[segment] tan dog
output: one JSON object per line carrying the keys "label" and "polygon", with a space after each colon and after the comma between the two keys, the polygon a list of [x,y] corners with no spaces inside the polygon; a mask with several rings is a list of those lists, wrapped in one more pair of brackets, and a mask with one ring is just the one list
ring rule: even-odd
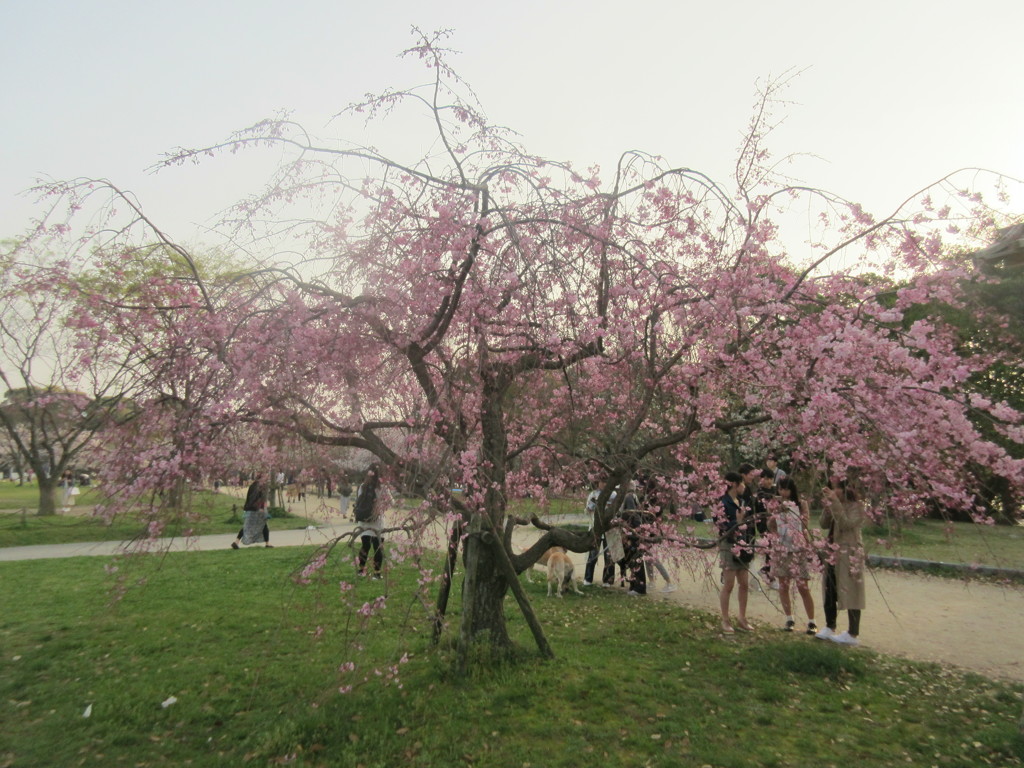
{"label": "tan dog", "polygon": [[531,574],[535,568],[540,570],[546,572],[550,556],[554,552],[561,548],[550,548],[544,552],[535,564],[529,569],[525,571],[526,581],[532,583],[533,580]]}
{"label": "tan dog", "polygon": [[558,597],[563,597],[563,593],[570,585],[576,594],[584,594],[579,590],[574,577],[574,566],[565,549],[561,547],[553,547],[546,552],[547,562],[547,593],[550,597],[552,593],[552,586],[556,585],[556,593]]}

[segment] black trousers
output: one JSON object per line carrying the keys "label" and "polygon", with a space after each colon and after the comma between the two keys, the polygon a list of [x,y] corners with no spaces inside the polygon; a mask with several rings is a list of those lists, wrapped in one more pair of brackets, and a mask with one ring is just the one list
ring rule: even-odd
{"label": "black trousers", "polygon": [[358,554],[358,564],[360,573],[364,572],[370,549],[372,545],[374,551],[374,571],[379,574],[382,568],[383,558],[382,539],[378,536],[371,536],[365,535],[361,537],[361,548]]}
{"label": "black trousers", "polygon": [[614,581],[614,573],[615,565],[608,550],[604,537],[602,537],[597,547],[589,552],[585,568],[585,573],[584,582],[593,583],[594,576],[599,555],[603,552],[604,562],[602,574],[602,582],[606,584],[612,584]]}
{"label": "black trousers", "polygon": [[625,550],[625,557],[623,563],[623,568],[628,580],[629,590],[643,595],[647,592],[646,571],[642,553],[639,546],[639,540],[635,537],[631,536],[626,539]]}
{"label": "black trousers", "polygon": [[[823,576],[823,583],[824,593],[823,598],[826,626],[832,630],[836,629],[838,614],[838,593],[835,566],[831,564],[826,564]],[[856,637],[859,633],[861,610],[857,609],[847,610],[848,616],[848,630],[849,634]]]}

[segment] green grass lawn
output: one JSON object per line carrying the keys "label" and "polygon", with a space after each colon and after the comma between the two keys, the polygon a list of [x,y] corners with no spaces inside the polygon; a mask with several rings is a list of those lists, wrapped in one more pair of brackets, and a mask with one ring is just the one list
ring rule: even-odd
{"label": "green grass lawn", "polygon": [[[5,480],[0,482],[0,510],[26,510],[33,515],[38,507],[39,496],[37,484],[33,482],[21,484],[13,483]],[[58,491],[58,504],[60,501],[62,492]],[[82,488],[82,492],[88,492],[90,488]]]}
{"label": "green grass lawn", "polygon": [[870,553],[952,563],[982,564],[1007,568],[1024,569],[1024,526],[985,526],[968,523],[948,523],[931,519],[918,521],[899,530],[892,530],[882,527],[870,527],[864,530],[865,545]]}
{"label": "green grass lawn", "polygon": [[[300,588],[291,580],[305,553],[296,548],[168,555],[124,561],[112,576],[105,558],[0,563],[0,766],[391,766],[542,766],[546,768],[642,766],[1012,766],[1024,763],[1024,739],[1018,731],[1024,688],[768,630],[726,639],[717,635],[715,618],[664,602],[630,598],[617,591],[599,590],[585,597],[545,598],[541,583],[526,586],[558,659],[540,662],[511,597],[506,605],[513,634],[522,651],[521,662],[475,673],[469,681],[450,678],[448,650],[432,650],[426,640],[432,596],[418,595],[414,570],[395,567],[384,582],[360,580],[353,591],[339,592],[338,583],[352,571],[337,554],[319,582]],[[388,594],[384,612],[361,621],[342,608],[345,601],[358,606]],[[117,576],[134,584],[119,602],[110,602]]]}
{"label": "green grass lawn", "polygon": [[[81,512],[105,500],[98,488],[83,488],[72,513],[40,517],[36,515],[38,492],[34,485],[19,486],[0,482],[0,547],[4,547],[96,541],[113,541],[130,540],[146,533],[146,523],[133,514],[119,514],[110,523]],[[165,534],[177,536],[189,531],[195,534],[227,533],[237,531],[241,524],[241,499],[227,494],[196,490],[191,496],[191,511],[194,517],[169,522]],[[271,531],[305,527],[317,521],[303,517],[278,515],[270,520]],[[308,506],[312,513],[320,506],[319,499],[310,499]]]}

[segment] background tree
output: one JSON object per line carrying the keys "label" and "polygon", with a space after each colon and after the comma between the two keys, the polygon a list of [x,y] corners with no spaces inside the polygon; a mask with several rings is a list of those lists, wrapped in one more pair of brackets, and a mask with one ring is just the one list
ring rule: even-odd
{"label": "background tree", "polygon": [[[1024,274],[1019,265],[1007,267],[967,264],[964,254],[956,254],[955,258],[963,259],[968,273],[961,286],[962,306],[937,303],[915,308],[907,313],[904,323],[928,314],[940,315],[956,335],[958,348],[965,357],[983,357],[993,350],[1001,350],[989,363],[973,373],[966,384],[972,398],[970,418],[984,438],[997,444],[1016,460],[1024,459],[1024,448],[1014,434],[1007,434],[1005,421],[990,416],[991,407],[1007,408],[1017,412],[1024,410],[1024,382],[1021,361],[1024,357],[1024,305],[1022,301]],[[966,464],[965,469],[979,476],[978,498],[997,522],[1014,525],[1020,517],[1020,501],[1010,483],[1003,476],[972,464]],[[969,519],[968,511],[932,504],[930,516],[948,519]],[[982,403],[989,407],[975,409],[972,403]]]}
{"label": "background tree", "polygon": [[81,303],[67,262],[38,258],[27,246],[12,245],[0,262],[0,379],[6,390],[0,409],[0,421],[8,442],[25,467],[31,467],[39,486],[39,516],[56,513],[56,491],[64,471],[74,469],[95,443],[98,432],[127,416],[133,384],[132,355],[111,354],[109,330],[82,325]]}

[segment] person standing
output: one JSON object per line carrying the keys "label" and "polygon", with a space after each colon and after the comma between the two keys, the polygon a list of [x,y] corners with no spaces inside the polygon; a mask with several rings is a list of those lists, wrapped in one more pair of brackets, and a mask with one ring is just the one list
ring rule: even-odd
{"label": "person standing", "polygon": [[[824,509],[821,519],[821,527],[828,530],[829,557],[823,572],[823,599],[826,627],[816,634],[817,638],[853,646],[858,645],[861,613],[865,606],[864,569],[866,565],[861,530],[866,518],[864,506],[858,495],[845,480],[833,479],[823,491]],[[848,631],[836,634],[838,610],[846,610],[848,615]]]}
{"label": "person standing", "polygon": [[354,509],[354,515],[361,540],[361,547],[357,557],[359,575],[365,575],[369,551],[373,549],[374,579],[382,579],[383,550],[382,539],[384,524],[384,516],[390,500],[389,494],[380,484],[379,472],[376,465],[371,465],[357,491]]}
{"label": "person standing", "polygon": [[[611,586],[614,581],[614,572],[615,564],[610,555],[604,533],[595,543],[594,547],[588,554],[583,585],[588,586],[592,585],[597,563],[599,557],[603,552],[604,562],[602,576],[602,583],[607,586]],[[595,524],[595,517],[598,513],[597,502],[606,485],[606,481],[601,479],[588,495],[586,502],[586,510],[590,518],[589,531],[593,531]]]}
{"label": "person standing", "polygon": [[772,476],[773,483],[776,487],[781,480],[788,476],[786,472],[780,467],[777,456],[772,454],[765,459],[765,465]]}
{"label": "person standing", "polygon": [[267,489],[263,472],[257,472],[247,491],[246,497],[243,507],[244,512],[243,525],[230,548],[238,550],[240,544],[251,544],[257,542],[261,536],[266,548],[273,548],[269,543],[269,534],[267,504]]}
{"label": "person standing", "polygon": [[784,477],[778,482],[777,490],[779,498],[769,522],[769,531],[774,534],[773,573],[778,579],[781,604],[786,617],[784,631],[793,631],[795,622],[792,611],[790,584],[794,583],[803,603],[808,621],[806,634],[815,635],[817,630],[813,597],[808,586],[810,553],[809,512],[806,502],[801,499],[796,483],[790,477]]}
{"label": "person standing", "polygon": [[[747,511],[748,521],[751,527],[750,540],[754,540],[755,535],[763,535],[768,532],[767,521],[767,515],[760,486],[762,471],[748,463],[744,463],[737,469],[744,482],[744,491],[742,497],[743,504]],[[770,555],[765,549],[765,560],[759,572],[761,576],[770,584],[771,580],[770,565]]]}
{"label": "person standing", "polygon": [[70,470],[65,470],[61,477],[61,482],[63,491],[62,502],[62,513],[68,513],[75,502],[75,497],[78,493],[73,474]]}
{"label": "person standing", "polygon": [[634,596],[646,596],[647,588],[646,570],[640,545],[641,528],[646,521],[644,513],[634,489],[633,481],[625,483],[620,513],[624,524],[624,556],[621,567],[628,580],[628,594]]}
{"label": "person standing", "polygon": [[749,547],[754,531],[746,532],[748,510],[743,503],[745,484],[741,474],[729,471],[724,477],[728,488],[721,498],[722,510],[716,517],[719,534],[719,553],[722,572],[722,586],[720,594],[721,630],[729,635],[735,631],[730,618],[730,604],[732,591],[738,583],[738,610],[736,628],[742,631],[751,631],[746,616],[749,587],[749,560],[744,560],[740,555],[744,546]]}

